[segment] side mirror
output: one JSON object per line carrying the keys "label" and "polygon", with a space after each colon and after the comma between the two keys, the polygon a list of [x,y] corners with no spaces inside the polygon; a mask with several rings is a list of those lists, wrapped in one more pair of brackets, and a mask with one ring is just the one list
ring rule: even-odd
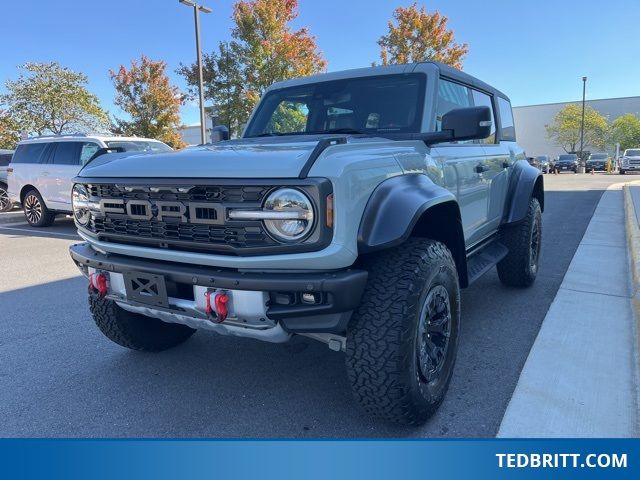
{"label": "side mirror", "polygon": [[452,110],[443,115],[441,131],[451,131],[451,141],[458,141],[488,138],[491,133],[492,123],[490,107],[485,106],[480,106],[476,107],[462,108]]}
{"label": "side mirror", "polygon": [[107,147],[105,148],[101,148],[96,151],[85,163],[85,165],[92,161],[96,158],[102,155],[110,153],[117,153],[124,152],[126,151],[124,147]]}
{"label": "side mirror", "polygon": [[211,139],[211,143],[222,141],[229,140],[230,136],[228,128],[224,125],[217,125],[210,129]]}

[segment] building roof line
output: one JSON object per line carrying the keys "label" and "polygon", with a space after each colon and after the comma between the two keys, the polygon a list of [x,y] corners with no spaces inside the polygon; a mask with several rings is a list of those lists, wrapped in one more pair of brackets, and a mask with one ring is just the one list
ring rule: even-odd
{"label": "building roof line", "polygon": [[[526,105],[514,105],[513,108],[522,108],[544,106],[556,105],[576,103],[581,103],[581,100],[574,100],[576,101],[553,102],[549,103],[545,103]],[[623,99],[636,99],[640,100],[640,96],[627,96],[623,97],[604,98],[592,99],[586,99],[585,102],[586,103],[598,101],[625,100]]]}

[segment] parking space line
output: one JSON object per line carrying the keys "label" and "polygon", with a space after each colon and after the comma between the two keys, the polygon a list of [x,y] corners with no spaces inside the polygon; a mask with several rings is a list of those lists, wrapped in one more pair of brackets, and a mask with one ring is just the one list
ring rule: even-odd
{"label": "parking space line", "polygon": [[34,234],[40,236],[61,236],[77,240],[82,239],[78,235],[56,232],[44,232],[36,231],[31,229],[14,227],[8,226],[0,226],[0,231],[5,230],[15,231],[28,233],[33,235]]}

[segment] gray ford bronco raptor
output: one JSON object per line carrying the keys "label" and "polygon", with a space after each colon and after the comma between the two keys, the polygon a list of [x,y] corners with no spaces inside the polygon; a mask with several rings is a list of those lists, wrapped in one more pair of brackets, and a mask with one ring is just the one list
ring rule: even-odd
{"label": "gray ford bronco raptor", "polygon": [[105,154],[82,168],[73,189],[74,218],[84,243],[71,246],[71,257],[89,280],[89,306],[97,326],[110,340],[134,350],[161,351],[184,342],[198,329],[274,342],[286,342],[295,334],[324,341],[333,350],[345,352],[347,373],[357,400],[370,414],[405,424],[422,424],[441,404],[452,375],[460,334],[460,291],[496,265],[500,280],[508,286],[527,287],[536,279],[541,241],[541,213],[545,205],[541,171],[529,165],[517,143],[509,98],[496,89],[464,73],[434,62],[359,69],[279,82],[270,87],[254,111],[241,138],[176,152],[149,155]]}

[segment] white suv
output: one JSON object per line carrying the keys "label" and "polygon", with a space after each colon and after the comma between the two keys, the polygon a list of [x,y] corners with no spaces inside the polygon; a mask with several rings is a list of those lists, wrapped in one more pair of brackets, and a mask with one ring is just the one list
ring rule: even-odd
{"label": "white suv", "polygon": [[41,227],[51,226],[57,213],[72,213],[71,194],[73,184],[72,180],[86,163],[101,154],[112,152],[130,152],[155,153],[171,151],[171,147],[157,140],[143,138],[94,135],[75,135],[42,136],[21,141],[17,147],[8,170],[8,194],[11,201],[21,203],[27,220],[32,226]]}

